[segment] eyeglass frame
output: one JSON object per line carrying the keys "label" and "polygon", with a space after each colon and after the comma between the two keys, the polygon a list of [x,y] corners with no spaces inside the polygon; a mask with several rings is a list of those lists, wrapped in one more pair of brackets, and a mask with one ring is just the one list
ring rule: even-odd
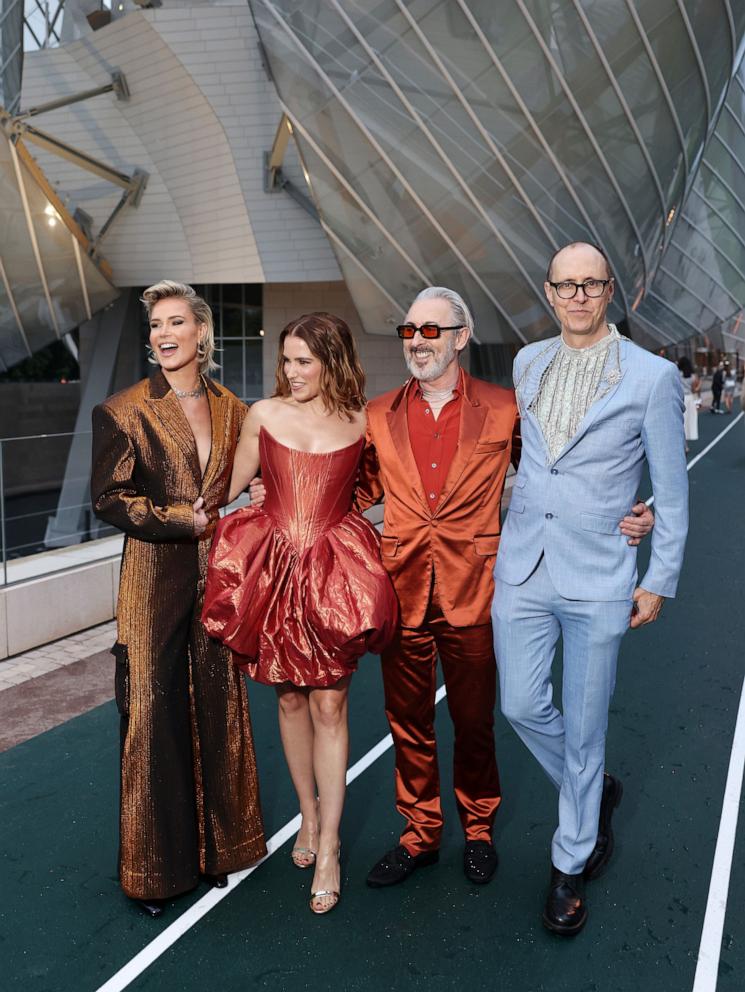
{"label": "eyeglass frame", "polygon": [[[431,321],[427,321],[417,327],[411,322],[396,326],[396,330],[399,338],[403,340],[411,340],[418,331],[424,340],[435,340],[440,338],[443,331],[456,330],[462,329],[465,325],[459,325],[441,326],[435,322]],[[425,327],[437,328],[437,334],[425,335],[421,330]],[[412,335],[406,335],[401,332],[405,329],[413,329]]]}
{"label": "eyeglass frame", "polygon": [[[589,278],[580,283],[570,280],[562,280],[558,282],[548,281],[548,285],[552,287],[560,299],[565,300],[569,300],[575,298],[579,289],[582,288],[583,292],[588,299],[598,299],[602,297],[605,292],[608,285],[614,281],[612,276],[605,279],[599,279]],[[585,287],[588,282],[593,282],[602,284],[602,289],[600,293],[594,296],[587,292]],[[574,285],[574,292],[568,297],[560,295],[558,288],[561,285],[568,285],[566,284]]]}

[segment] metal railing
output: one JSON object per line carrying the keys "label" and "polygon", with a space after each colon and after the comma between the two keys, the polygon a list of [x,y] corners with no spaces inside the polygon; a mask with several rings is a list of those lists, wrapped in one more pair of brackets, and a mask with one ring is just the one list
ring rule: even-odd
{"label": "metal railing", "polygon": [[[35,563],[36,567],[31,568],[30,557],[79,545],[116,534],[116,530],[97,520],[92,511],[89,496],[89,465],[81,467],[79,478],[67,471],[68,455],[75,436],[90,440],[90,432],[64,432],[0,438],[0,583],[7,585],[32,575],[36,576],[58,571],[70,563],[69,557],[49,555]],[[21,558],[27,567],[18,569]]]}

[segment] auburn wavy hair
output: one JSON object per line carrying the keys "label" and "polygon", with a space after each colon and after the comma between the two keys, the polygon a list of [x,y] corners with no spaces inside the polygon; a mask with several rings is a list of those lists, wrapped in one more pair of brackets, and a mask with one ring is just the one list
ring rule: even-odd
{"label": "auburn wavy hair", "polygon": [[304,341],[311,353],[321,362],[320,389],[321,398],[328,409],[345,415],[351,420],[351,414],[363,409],[366,403],[365,392],[365,376],[361,367],[354,339],[346,322],[340,318],[327,312],[313,312],[299,317],[289,322],[280,334],[274,397],[287,397],[291,395],[290,385],[284,370],[283,346],[286,339],[292,335]]}

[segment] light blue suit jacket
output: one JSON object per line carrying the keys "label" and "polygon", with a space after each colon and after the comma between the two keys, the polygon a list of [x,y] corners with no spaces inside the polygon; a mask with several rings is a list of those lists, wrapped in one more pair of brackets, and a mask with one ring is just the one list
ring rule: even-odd
{"label": "light blue suit jacket", "polygon": [[[623,339],[620,343],[621,380],[591,405],[576,434],[551,462],[541,428],[529,407],[537,392],[543,373],[559,347],[559,338],[527,345],[516,357],[513,373],[522,420],[522,453],[494,571],[495,578],[515,586],[525,582],[544,553],[549,573],[558,592],[567,599],[603,601],[630,599],[637,582],[636,551],[619,531],[619,523],[637,499],[645,459],[649,466],[656,519],[651,539],[651,561],[640,586],[664,597],[674,597],[681,568],[688,523],[688,490],[683,423],[684,401],[677,366]],[[608,384],[601,379],[601,391]]]}

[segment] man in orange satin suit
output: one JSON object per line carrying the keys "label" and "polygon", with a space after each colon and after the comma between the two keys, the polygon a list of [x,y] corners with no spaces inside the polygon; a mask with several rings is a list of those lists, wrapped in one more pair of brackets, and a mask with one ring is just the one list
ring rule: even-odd
{"label": "man in orange satin suit", "polygon": [[368,873],[368,886],[381,887],[403,882],[417,868],[437,862],[443,823],[434,724],[437,656],[441,661],[455,733],[454,786],[457,808],[466,839],[463,862],[465,877],[477,884],[489,882],[497,867],[497,855],[492,842],[492,826],[501,799],[493,730],[496,689],[496,668],[490,618],[494,563],[499,543],[501,499],[509,463],[519,457],[518,415],[513,391],[473,378],[460,367],[459,358],[473,332],[473,319],[463,299],[451,290],[433,286],[419,293],[398,331],[411,377],[403,386],[368,403],[368,430],[357,495],[361,510],[384,498],[385,513],[381,552],[399,599],[401,614],[397,636],[381,657],[386,710],[395,746],[396,806],[407,823],[398,843]]}

